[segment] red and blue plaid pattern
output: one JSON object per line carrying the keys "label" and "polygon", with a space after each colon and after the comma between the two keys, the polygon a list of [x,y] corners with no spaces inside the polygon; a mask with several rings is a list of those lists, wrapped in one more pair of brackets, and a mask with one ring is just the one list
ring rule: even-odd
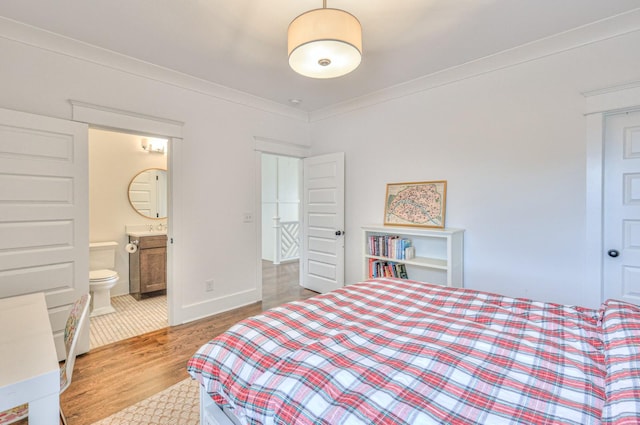
{"label": "red and blue plaid pattern", "polygon": [[602,414],[603,423],[620,425],[640,423],[640,307],[630,304],[609,300],[603,305],[603,319],[602,323],[604,340],[607,372],[606,381],[606,400]]}
{"label": "red and blue plaid pattern", "polygon": [[516,299],[464,289],[449,288],[406,280],[377,279],[353,285],[301,302],[290,303],[239,323],[201,348],[189,361],[188,370],[220,404],[226,404],[244,423],[255,424],[579,424],[600,423],[605,397],[606,366],[599,311],[590,309]]}

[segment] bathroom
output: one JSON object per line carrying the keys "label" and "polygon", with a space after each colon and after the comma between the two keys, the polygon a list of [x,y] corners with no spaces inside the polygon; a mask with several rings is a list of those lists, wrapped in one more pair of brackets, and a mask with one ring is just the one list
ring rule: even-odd
{"label": "bathroom", "polygon": [[[111,304],[118,312],[91,316],[91,348],[131,336],[167,326],[166,308],[166,292],[160,291],[154,292],[144,297],[130,297],[129,265],[130,255],[126,248],[129,243],[128,232],[133,230],[160,233],[166,233],[167,217],[149,218],[141,208],[139,213],[135,208],[136,198],[130,199],[129,192],[130,185],[135,177],[146,170],[162,170],[160,177],[166,176],[167,162],[166,140],[99,129],[89,129],[89,214],[90,226],[89,239],[91,244],[116,241],[114,270],[118,275],[118,280],[110,290]],[[161,195],[166,206],[166,190]],[[94,293],[94,301],[99,298]],[[105,311],[102,307],[95,311]]]}

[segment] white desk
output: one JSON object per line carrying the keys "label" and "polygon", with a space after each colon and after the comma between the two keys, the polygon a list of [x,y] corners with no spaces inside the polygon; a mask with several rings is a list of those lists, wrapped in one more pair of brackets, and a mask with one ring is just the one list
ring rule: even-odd
{"label": "white desk", "polygon": [[59,425],[59,415],[60,371],[44,294],[39,293],[0,299],[0,412],[25,403],[29,403],[29,424],[36,425]]}

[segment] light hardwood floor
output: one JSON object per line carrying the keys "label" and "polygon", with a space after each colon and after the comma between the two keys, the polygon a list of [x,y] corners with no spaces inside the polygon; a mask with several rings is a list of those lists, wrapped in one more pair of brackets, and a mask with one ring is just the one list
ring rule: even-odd
{"label": "light hardwood floor", "polygon": [[159,330],[97,348],[77,359],[71,387],[61,395],[61,405],[70,425],[86,425],[106,417],[154,394],[188,377],[186,363],[199,347],[240,320],[286,302],[308,298],[317,294],[299,286],[298,262],[276,266],[263,261],[263,301],[191,323]]}

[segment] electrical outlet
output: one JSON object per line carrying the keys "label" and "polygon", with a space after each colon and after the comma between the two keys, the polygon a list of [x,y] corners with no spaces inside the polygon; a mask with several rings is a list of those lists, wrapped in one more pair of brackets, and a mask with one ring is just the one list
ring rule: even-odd
{"label": "electrical outlet", "polygon": [[243,222],[245,223],[249,223],[253,222],[254,219],[253,214],[252,212],[245,212],[243,215]]}
{"label": "electrical outlet", "polygon": [[214,291],[214,280],[212,279],[210,279],[205,281],[205,288],[206,292],[210,292]]}

